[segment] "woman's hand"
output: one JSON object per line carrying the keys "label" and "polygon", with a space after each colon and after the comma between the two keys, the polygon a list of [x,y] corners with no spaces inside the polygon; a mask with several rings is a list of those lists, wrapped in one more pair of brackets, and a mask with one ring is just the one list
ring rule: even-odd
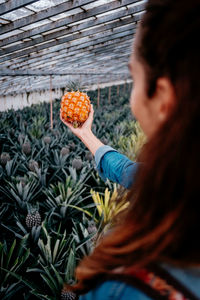
{"label": "woman's hand", "polygon": [[78,128],[74,128],[72,124],[64,120],[61,115],[61,109],[60,112],[60,118],[63,123],[80,139],[82,140],[87,132],[91,132],[93,130],[91,130],[93,119],[94,112],[92,103],[91,106],[91,108],[88,119],[79,127]]}
{"label": "woman's hand", "polygon": [[92,132],[91,128],[92,126],[94,112],[93,107],[93,105],[91,105],[91,108],[89,116],[87,120],[83,123],[81,127],[76,128],[75,129],[71,123],[67,122],[62,118],[61,113],[60,114],[60,118],[63,123],[81,140],[94,156],[96,151],[99,147],[100,147],[104,145]]}

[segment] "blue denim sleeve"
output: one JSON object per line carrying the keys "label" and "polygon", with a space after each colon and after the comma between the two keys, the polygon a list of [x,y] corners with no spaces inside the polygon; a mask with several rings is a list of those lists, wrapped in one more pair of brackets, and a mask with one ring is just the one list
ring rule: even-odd
{"label": "blue denim sleeve", "polygon": [[131,299],[140,300],[150,300],[150,298],[141,292],[137,289],[133,288],[133,287],[128,285],[123,282],[115,281],[106,281],[89,292],[87,294],[80,296],[79,300],[127,300]]}
{"label": "blue denim sleeve", "polygon": [[134,181],[139,165],[142,163],[134,162],[129,159],[124,155],[118,152],[118,151],[107,145],[103,146],[99,147],[95,153],[95,161],[99,175],[102,179],[102,180],[106,181],[107,178],[112,181],[118,183],[128,189],[129,189]]}

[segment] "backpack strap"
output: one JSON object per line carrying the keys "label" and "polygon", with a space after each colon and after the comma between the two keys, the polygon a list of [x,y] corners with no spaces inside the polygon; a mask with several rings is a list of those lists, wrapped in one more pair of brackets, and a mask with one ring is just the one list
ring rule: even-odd
{"label": "backpack strap", "polygon": [[153,269],[153,272],[162,278],[164,278],[170,286],[171,286],[176,290],[180,292],[184,295],[186,299],[196,300],[200,300],[199,298],[194,295],[191,291],[178,280],[171,275],[167,270],[159,265],[154,265],[152,271]]}
{"label": "backpack strap", "polygon": [[151,267],[151,269],[140,269],[136,270],[135,268],[130,268],[127,270],[127,274],[128,274],[134,278],[135,277],[142,281],[156,291],[156,292],[170,300],[199,300],[198,298],[181,283],[164,269],[161,267],[156,265],[156,266]]}
{"label": "backpack strap", "polygon": [[101,281],[113,280],[123,282],[134,287],[141,291],[145,294],[152,299],[157,300],[168,300],[168,298],[166,296],[162,295],[155,290],[149,285],[135,276],[133,276],[129,274],[116,274],[112,273],[114,274],[107,274],[105,275],[103,280]]}
{"label": "backpack strap", "polygon": [[156,300],[200,300],[190,291],[182,284],[164,269],[159,266],[155,266],[147,269],[143,268],[144,269],[136,269],[133,267],[128,268],[124,273],[119,274],[108,274],[104,280],[113,280],[122,281],[138,289],[144,293],[149,297]]}

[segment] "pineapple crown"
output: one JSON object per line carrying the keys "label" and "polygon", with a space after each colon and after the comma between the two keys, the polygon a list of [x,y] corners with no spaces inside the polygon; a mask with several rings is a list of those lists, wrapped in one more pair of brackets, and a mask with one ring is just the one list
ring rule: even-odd
{"label": "pineapple crown", "polygon": [[79,92],[83,91],[83,89],[82,85],[80,81],[69,81],[65,89],[65,92],[77,91],[81,91]]}
{"label": "pineapple crown", "polygon": [[34,214],[38,212],[39,210],[39,206],[38,202],[33,204],[31,203],[27,203],[27,212],[30,214]]}

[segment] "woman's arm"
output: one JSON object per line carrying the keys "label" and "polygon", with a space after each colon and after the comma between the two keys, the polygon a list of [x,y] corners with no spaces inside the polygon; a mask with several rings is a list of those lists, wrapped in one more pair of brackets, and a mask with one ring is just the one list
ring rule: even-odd
{"label": "woman's arm", "polygon": [[91,104],[91,110],[88,118],[81,127],[75,128],[69,123],[62,119],[61,113],[60,115],[61,121],[81,140],[94,156],[98,172],[101,177],[105,182],[107,178],[112,181],[120,184],[126,188],[130,188],[133,182],[138,169],[139,163],[135,163],[128,159],[125,155],[121,154],[111,147],[103,144],[92,132],[91,128],[92,126],[94,110]]}

